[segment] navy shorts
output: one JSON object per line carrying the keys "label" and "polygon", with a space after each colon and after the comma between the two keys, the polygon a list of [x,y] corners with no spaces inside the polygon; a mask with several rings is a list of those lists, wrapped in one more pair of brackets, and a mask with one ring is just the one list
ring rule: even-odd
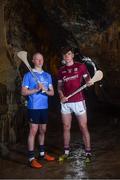
{"label": "navy shorts", "polygon": [[30,123],[35,124],[47,124],[48,120],[48,109],[40,109],[36,110],[32,109],[28,109],[28,118]]}

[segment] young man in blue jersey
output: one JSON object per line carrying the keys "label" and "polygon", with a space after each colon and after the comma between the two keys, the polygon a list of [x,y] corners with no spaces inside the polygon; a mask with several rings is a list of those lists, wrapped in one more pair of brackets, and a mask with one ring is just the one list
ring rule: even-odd
{"label": "young man in blue jersey", "polygon": [[39,135],[38,133],[39,149],[39,156],[44,159],[48,161],[53,161],[55,158],[45,153],[44,140],[45,142],[45,135],[48,119],[48,96],[52,96],[54,95],[54,91],[52,83],[52,79],[50,74],[46,72],[42,69],[44,61],[43,56],[42,54],[38,53],[37,53],[33,55],[33,57],[32,61],[34,65],[33,73],[36,75],[39,80],[40,83],[36,83],[36,82],[31,72],[26,73],[24,76],[22,84],[22,94],[23,96],[27,96],[28,100],[28,110],[29,126],[30,128],[28,138],[28,152],[29,160],[31,167],[36,168],[41,168],[42,166],[40,162],[35,158],[34,150],[35,138],[38,131]]}

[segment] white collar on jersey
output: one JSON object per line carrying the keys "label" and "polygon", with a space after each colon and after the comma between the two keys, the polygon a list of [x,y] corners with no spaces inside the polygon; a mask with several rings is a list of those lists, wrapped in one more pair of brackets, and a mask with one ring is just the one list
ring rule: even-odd
{"label": "white collar on jersey", "polygon": [[41,74],[45,71],[42,70],[42,71],[35,70],[37,69],[33,69],[32,68],[33,72],[37,72],[37,73]]}

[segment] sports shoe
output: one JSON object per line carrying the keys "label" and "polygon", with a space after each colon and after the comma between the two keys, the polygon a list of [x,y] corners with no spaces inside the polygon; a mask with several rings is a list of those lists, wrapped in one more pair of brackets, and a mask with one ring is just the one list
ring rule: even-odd
{"label": "sports shoe", "polygon": [[39,160],[43,159],[47,161],[54,161],[55,159],[55,157],[51,156],[46,153],[45,154],[44,156],[39,156],[38,158]]}
{"label": "sports shoe", "polygon": [[59,162],[63,162],[64,160],[68,160],[69,159],[69,155],[64,154],[60,156],[58,160]]}
{"label": "sports shoe", "polygon": [[91,154],[87,154],[85,160],[86,163],[90,163],[91,161],[92,154],[91,156]]}
{"label": "sports shoe", "polygon": [[34,160],[30,161],[30,165],[33,169],[34,168],[38,169],[42,167],[42,166],[36,159],[32,159]]}
{"label": "sports shoe", "polygon": [[44,158],[45,160],[50,161],[54,161],[55,159],[55,157],[51,156],[46,153],[45,152]]}

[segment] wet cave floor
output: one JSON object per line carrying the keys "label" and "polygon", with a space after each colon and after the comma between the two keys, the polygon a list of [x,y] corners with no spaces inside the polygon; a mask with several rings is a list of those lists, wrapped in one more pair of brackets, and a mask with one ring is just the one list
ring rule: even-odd
{"label": "wet cave floor", "polygon": [[[83,149],[83,144],[80,132],[79,131],[77,121],[73,117],[73,123],[71,131],[71,150],[72,152],[71,159],[60,164],[57,160],[59,156],[62,152],[62,128],[60,120],[55,118],[50,120],[48,126],[48,130],[46,136],[46,148],[48,152],[56,157],[56,161],[50,162],[42,161],[43,167],[40,169],[33,169],[28,166],[27,157],[27,146],[26,140],[10,147],[10,152],[8,156],[4,158],[0,158],[0,177],[1,179],[5,178],[14,179],[73,179],[113,179],[120,178],[120,123],[116,121],[115,117],[107,114],[95,112],[93,117],[94,121],[89,123],[89,128],[91,135],[92,152],[93,156],[90,164],[86,165],[82,157]],[[36,152],[37,154],[37,147]]]}

